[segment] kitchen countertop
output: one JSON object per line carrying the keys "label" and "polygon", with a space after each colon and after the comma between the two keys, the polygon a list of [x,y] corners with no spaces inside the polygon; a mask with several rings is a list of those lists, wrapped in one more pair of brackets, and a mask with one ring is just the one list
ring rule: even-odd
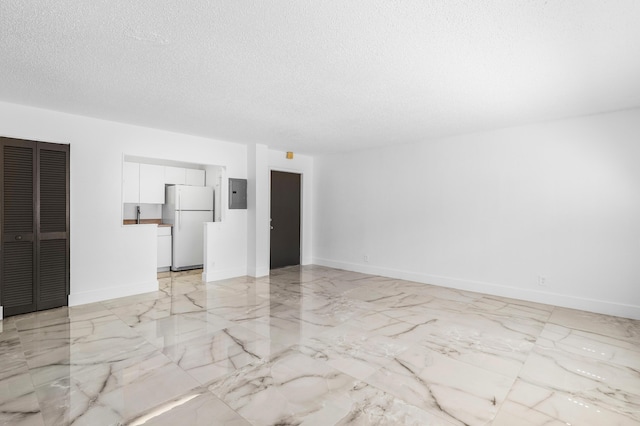
{"label": "kitchen countertop", "polygon": [[[141,219],[139,224],[155,224],[159,226],[160,227],[171,227],[174,225],[164,223],[163,224],[161,219]],[[124,219],[123,221],[123,225],[134,225],[138,224],[136,220],[134,219]]]}

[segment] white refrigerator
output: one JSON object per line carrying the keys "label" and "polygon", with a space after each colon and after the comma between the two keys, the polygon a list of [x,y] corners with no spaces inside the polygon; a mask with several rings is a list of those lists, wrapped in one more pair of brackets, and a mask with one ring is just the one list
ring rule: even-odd
{"label": "white refrigerator", "polygon": [[199,268],[203,266],[204,223],[214,221],[214,188],[183,185],[172,185],[166,187],[166,201],[163,207],[163,221],[172,225],[172,263],[171,270],[176,271]]}

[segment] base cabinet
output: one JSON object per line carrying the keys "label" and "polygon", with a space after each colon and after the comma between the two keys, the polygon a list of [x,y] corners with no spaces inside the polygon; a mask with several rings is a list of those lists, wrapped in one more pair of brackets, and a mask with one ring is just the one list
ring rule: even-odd
{"label": "base cabinet", "polygon": [[171,227],[158,227],[158,239],[157,262],[157,266],[158,270],[167,270],[171,267],[172,259],[172,242]]}

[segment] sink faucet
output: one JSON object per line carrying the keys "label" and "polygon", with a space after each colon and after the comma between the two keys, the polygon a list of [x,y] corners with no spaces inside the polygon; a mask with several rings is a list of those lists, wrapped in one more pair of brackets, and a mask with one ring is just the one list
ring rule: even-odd
{"label": "sink faucet", "polygon": [[136,208],[136,223],[139,224],[140,224],[140,220],[141,212],[139,204]]}

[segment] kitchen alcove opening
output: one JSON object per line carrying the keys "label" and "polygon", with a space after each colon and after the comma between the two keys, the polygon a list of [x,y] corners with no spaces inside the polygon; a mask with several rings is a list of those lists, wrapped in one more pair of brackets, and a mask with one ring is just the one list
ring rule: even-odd
{"label": "kitchen alcove opening", "polygon": [[168,187],[174,185],[182,185],[198,187],[208,187],[213,189],[213,222],[220,222],[224,220],[225,211],[223,200],[226,200],[228,188],[225,166],[218,165],[184,162],[166,159],[127,155],[123,155],[122,168],[122,224],[127,225],[139,223],[164,223],[163,207],[167,201]]}

